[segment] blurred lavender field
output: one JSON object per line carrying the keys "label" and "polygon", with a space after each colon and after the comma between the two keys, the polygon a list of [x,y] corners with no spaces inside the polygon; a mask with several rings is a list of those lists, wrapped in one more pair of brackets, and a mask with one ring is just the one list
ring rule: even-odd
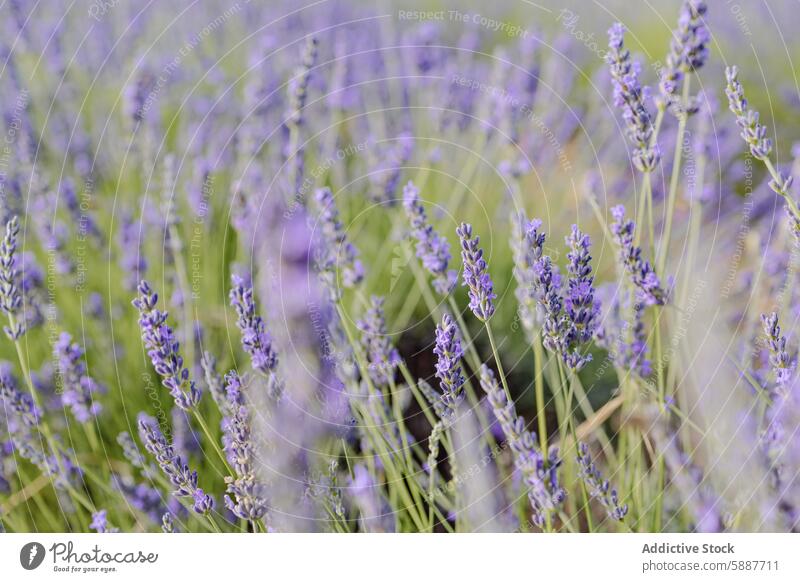
{"label": "blurred lavender field", "polygon": [[792,532],[800,530],[800,384],[798,380],[800,197],[800,86],[794,66],[800,46],[788,25],[796,14],[795,3],[674,0],[653,5],[622,2],[431,2],[377,1],[140,3],[96,0],[71,5],[17,0],[0,5],[0,105],[3,115],[0,155],[0,307],[5,331],[0,346],[0,530],[11,532],[541,532]]}

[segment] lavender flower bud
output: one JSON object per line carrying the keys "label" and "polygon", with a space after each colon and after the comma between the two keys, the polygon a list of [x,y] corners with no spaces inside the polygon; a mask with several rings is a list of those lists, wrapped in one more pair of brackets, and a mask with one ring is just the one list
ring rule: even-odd
{"label": "lavender flower bud", "polygon": [[462,388],[465,381],[460,363],[463,352],[457,326],[448,314],[444,314],[441,324],[436,326],[436,339],[434,351],[438,358],[436,365],[436,375],[439,380],[442,392],[441,397],[444,413],[442,420],[449,423],[454,419],[458,407],[464,397]]}
{"label": "lavender flower bud", "polygon": [[651,146],[653,130],[650,114],[645,104],[645,92],[640,83],[638,66],[631,61],[629,52],[624,46],[624,26],[620,23],[616,23],[608,30],[609,42],[609,50],[606,56],[614,86],[614,101],[616,106],[621,108],[629,139],[634,143],[633,160],[638,170],[644,173],[651,172],[659,162],[659,155],[655,147]]}
{"label": "lavender flower bud", "polygon": [[167,512],[162,515],[162,529],[161,527],[163,533],[175,533],[175,530],[171,514]]}
{"label": "lavender flower bud", "polygon": [[94,530],[98,533],[117,533],[119,529],[110,526],[107,520],[107,510],[101,510],[92,514],[92,520],[89,528]]}
{"label": "lavender flower bud", "polygon": [[611,209],[614,220],[610,228],[619,249],[620,260],[625,270],[630,277],[633,284],[637,289],[639,300],[646,305],[665,305],[669,295],[661,286],[661,282],[649,262],[642,259],[642,251],[640,247],[634,245],[634,232],[635,226],[632,220],[625,220],[625,208],[621,204]]}
{"label": "lavender flower bud", "polygon": [[100,387],[87,373],[86,365],[83,361],[84,351],[77,343],[72,342],[72,337],[68,333],[63,332],[54,346],[54,355],[58,362],[59,371],[63,385],[62,402],[65,406],[69,406],[76,420],[81,423],[85,423],[97,416],[102,409],[102,405],[94,400],[94,394],[100,391]]}
{"label": "lavender flower bud", "polygon": [[316,191],[315,199],[320,212],[319,219],[321,238],[318,244],[317,259],[319,268],[324,282],[335,299],[340,298],[340,292],[337,287],[336,278],[337,266],[341,273],[343,287],[351,288],[363,281],[364,273],[364,267],[358,258],[358,251],[348,240],[343,226],[339,219],[339,213],[336,207],[333,195],[329,188],[321,188]]}
{"label": "lavender flower bud", "polygon": [[448,266],[451,256],[448,242],[436,232],[429,222],[424,208],[419,199],[419,191],[410,180],[403,190],[403,204],[412,229],[412,234],[416,240],[416,256],[422,260],[423,265],[431,274],[434,278],[433,285],[437,292],[443,295],[448,294],[455,284],[457,276],[455,270],[448,270]]}
{"label": "lavender flower bud", "polygon": [[192,471],[175,451],[173,446],[169,444],[153,419],[141,414],[139,421],[139,434],[146,448],[155,458],[162,470],[170,481],[176,488],[173,494],[179,497],[191,497],[194,502],[193,511],[203,515],[208,514],[213,507],[213,498],[207,495],[198,486],[198,480],[196,471]]}
{"label": "lavender flower bud", "polygon": [[364,318],[356,323],[362,334],[361,343],[366,353],[370,376],[377,385],[385,385],[394,377],[395,369],[400,362],[399,354],[392,344],[387,331],[383,309],[384,299],[375,295],[371,299],[371,306],[367,311]]}
{"label": "lavender flower bud", "polygon": [[18,340],[26,331],[24,321],[17,321],[15,316],[21,312],[22,300],[20,289],[19,275],[16,266],[17,237],[19,230],[19,221],[15,215],[6,224],[6,233],[0,244],[0,309],[9,316],[9,325],[4,327],[5,334],[13,341]]}
{"label": "lavender flower bud", "polygon": [[483,257],[483,250],[478,246],[480,241],[478,235],[473,238],[471,225],[463,222],[456,230],[461,242],[461,254],[463,265],[463,285],[469,287],[470,307],[477,319],[486,322],[495,312],[494,300],[496,296],[493,291],[493,283],[487,271],[488,267]]}
{"label": "lavender flower bud", "polygon": [[485,364],[480,371],[480,383],[486,393],[493,410],[514,456],[515,464],[522,474],[529,491],[529,498],[533,511],[534,523],[541,528],[558,509],[566,496],[566,491],[559,485],[557,471],[561,463],[556,449],[552,447],[549,454],[546,458],[536,445],[536,433],[526,430],[524,420],[517,415],[514,404],[508,401],[504,391],[499,385],[492,371]]}
{"label": "lavender flower bud", "polygon": [[783,392],[787,390],[789,384],[792,379],[796,365],[786,350],[786,338],[782,335],[778,320],[778,314],[774,312],[768,315],[762,315],[761,318],[767,346],[770,354],[769,361],[775,374],[777,388],[779,392]]}
{"label": "lavender flower bud", "polygon": [[727,81],[726,92],[730,110],[735,114],[737,124],[741,130],[741,136],[748,145],[753,156],[760,160],[767,160],[772,150],[772,141],[766,137],[767,131],[766,127],[760,124],[758,112],[749,108],[749,104],[744,95],[744,90],[738,79],[738,70],[736,66],[726,67],[726,77]]}
{"label": "lavender flower bud", "polygon": [[202,392],[189,377],[189,370],[184,367],[184,362],[179,350],[180,345],[173,331],[166,323],[168,314],[157,309],[158,296],[145,280],[139,284],[139,297],[132,302],[140,313],[139,323],[141,330],[142,338],[156,372],[161,376],[163,385],[168,388],[178,407],[184,410],[192,410],[200,400]]}
{"label": "lavender flower bud", "polygon": [[[599,321],[600,303],[595,299],[594,280],[592,273],[589,236],[581,232],[576,225],[573,224],[571,234],[565,239],[569,248],[567,269],[570,276],[567,285],[565,304],[565,310],[569,325],[569,329],[567,333],[567,343],[580,345],[591,340],[595,333]],[[579,369],[592,359],[590,354],[582,355],[576,347],[566,358],[567,365],[573,369]]]}
{"label": "lavender flower bud", "polygon": [[225,506],[239,518],[254,521],[261,519],[267,514],[266,488],[257,478],[254,464],[255,458],[255,448],[251,435],[249,414],[246,407],[240,403],[241,397],[232,390],[229,394],[229,402],[236,412],[225,425],[226,439],[225,450],[237,477],[225,477],[227,495],[224,496]]}
{"label": "lavender flower bud", "polygon": [[236,311],[238,316],[237,325],[241,332],[241,342],[244,349],[250,356],[253,368],[268,378],[270,395],[274,398],[279,398],[282,388],[276,376],[276,370],[278,359],[270,334],[266,330],[262,317],[257,314],[255,304],[252,286],[246,284],[242,278],[236,275],[232,275],[233,286],[229,295],[231,305]]}
{"label": "lavender flower bud", "polygon": [[537,219],[529,221],[522,212],[511,218],[513,230],[510,244],[512,249],[514,260],[514,266],[513,273],[517,283],[515,294],[519,304],[519,312],[523,326],[530,336],[532,335],[537,321],[538,289],[537,284],[536,265],[542,259],[545,234],[540,232],[541,221]]}
{"label": "lavender flower bud", "polygon": [[603,479],[602,474],[591,459],[588,446],[584,443],[579,443],[578,448],[577,458],[580,475],[584,482],[592,498],[596,499],[602,504],[606,511],[609,518],[618,521],[622,521],[628,512],[628,508],[627,504],[620,505],[618,495],[616,490],[610,487],[609,481]]}
{"label": "lavender flower bud", "polygon": [[684,104],[680,103],[679,91],[685,75],[702,67],[708,55],[707,45],[710,40],[710,34],[704,23],[704,16],[707,10],[707,6],[703,0],[684,0],[681,9],[677,28],[673,33],[665,65],[661,72],[661,77],[659,85],[660,93],[658,104],[660,108],[669,108],[673,114],[678,115],[686,113],[691,114],[697,112],[696,105],[692,103]]}

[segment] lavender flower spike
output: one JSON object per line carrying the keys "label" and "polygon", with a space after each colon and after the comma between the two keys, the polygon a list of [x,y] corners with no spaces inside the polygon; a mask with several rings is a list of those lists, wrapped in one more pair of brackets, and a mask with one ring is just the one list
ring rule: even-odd
{"label": "lavender flower spike", "polygon": [[618,521],[623,521],[628,512],[628,508],[627,504],[620,504],[617,492],[614,488],[611,488],[608,480],[604,480],[601,473],[592,460],[589,454],[589,447],[584,443],[579,443],[577,457],[580,475],[584,482],[592,498],[596,499],[602,504],[606,511],[609,518]]}
{"label": "lavender flower spike", "polygon": [[16,238],[19,231],[19,220],[15,215],[6,224],[6,233],[0,244],[0,309],[9,317],[9,325],[4,327],[5,334],[13,341],[18,340],[25,333],[26,329],[22,316],[18,322],[16,316],[21,315],[22,299],[18,272],[16,268],[16,257],[17,243]]}
{"label": "lavender flower spike", "polygon": [[419,199],[419,191],[410,180],[403,190],[403,204],[412,229],[412,234],[416,240],[416,256],[422,260],[423,265],[434,277],[433,285],[437,292],[443,295],[448,294],[455,284],[457,276],[455,270],[448,270],[448,266],[451,256],[448,241],[438,234],[429,222],[424,208]]}
{"label": "lavender flower spike", "polygon": [[270,382],[269,391],[271,396],[278,399],[282,388],[275,374],[278,360],[277,354],[273,346],[272,338],[266,329],[263,319],[257,314],[252,287],[237,275],[232,275],[232,288],[229,295],[231,305],[236,310],[238,318],[237,325],[241,332],[241,341],[243,348],[250,356],[253,368],[268,378]]}
{"label": "lavender flower spike", "polygon": [[515,294],[518,301],[520,316],[523,326],[529,334],[533,333],[537,319],[537,283],[536,266],[543,256],[543,249],[546,235],[540,231],[541,221],[537,219],[529,221],[522,212],[512,217],[512,235],[510,245],[513,253],[514,261],[513,273],[517,283]]}
{"label": "lavender flower spike", "polygon": [[111,527],[109,524],[107,518],[107,512],[105,509],[96,512],[92,514],[92,520],[89,528],[99,533],[117,533],[119,528]]}
{"label": "lavender flower spike", "polygon": [[463,352],[457,326],[448,314],[444,314],[441,324],[436,326],[436,339],[434,351],[438,358],[436,365],[436,375],[439,380],[442,391],[441,398],[443,405],[443,421],[450,422],[454,419],[458,406],[465,396],[462,389],[465,380],[460,363]]}
{"label": "lavender flower spike", "polygon": [[566,492],[559,484],[557,471],[561,463],[556,447],[552,447],[546,459],[537,446],[535,433],[526,430],[524,420],[518,416],[513,403],[508,401],[504,391],[499,385],[492,371],[485,364],[480,371],[480,381],[513,454],[515,464],[522,474],[529,491],[528,495],[533,511],[533,522],[542,529],[559,508],[566,496]]}
{"label": "lavender flower spike", "polygon": [[247,408],[240,403],[240,398],[233,392],[229,392],[229,401],[235,412],[225,425],[226,438],[225,449],[232,466],[236,473],[236,478],[226,476],[225,481],[227,486],[226,490],[229,495],[225,495],[224,499],[226,507],[238,517],[245,520],[254,521],[262,519],[267,513],[266,488],[257,478],[254,464],[255,458],[254,444],[251,435],[250,420]]}
{"label": "lavender flower spike", "polygon": [[98,384],[88,375],[86,366],[83,361],[84,351],[77,343],[73,342],[71,336],[64,331],[54,346],[54,355],[58,361],[59,372],[63,383],[62,404],[70,407],[75,418],[79,422],[84,423],[97,416],[102,408],[100,403],[94,401],[94,394],[100,390]]}
{"label": "lavender flower spike", "polygon": [[659,155],[656,148],[651,145],[653,130],[650,114],[645,104],[645,91],[638,78],[639,70],[638,64],[631,61],[629,52],[624,46],[624,26],[620,23],[615,23],[609,30],[609,50],[606,56],[614,86],[614,101],[616,106],[622,108],[627,133],[634,146],[633,161],[638,170],[644,173],[650,172],[658,165]]}
{"label": "lavender flower spike", "polygon": [[394,370],[400,362],[399,354],[392,344],[388,334],[383,308],[384,301],[382,297],[372,296],[371,301],[371,307],[367,311],[364,318],[356,324],[362,332],[361,342],[367,356],[370,377],[377,385],[386,385],[394,376]]}
{"label": "lavender flower spike", "polygon": [[702,0],[684,0],[680,12],[677,30],[674,31],[665,65],[661,72],[659,87],[660,95],[657,101],[659,108],[668,108],[674,115],[693,114],[698,110],[696,102],[684,104],[680,102],[679,90],[686,74],[702,67],[707,59],[708,53],[707,45],[710,40],[710,34],[704,22],[704,17],[707,11],[706,3]]}
{"label": "lavender flower spike", "polygon": [[463,265],[463,285],[469,287],[470,307],[477,319],[486,322],[495,312],[494,300],[496,296],[493,291],[493,283],[487,271],[487,265],[483,257],[483,251],[479,246],[480,238],[476,235],[473,239],[472,226],[467,223],[462,223],[456,230],[461,242],[461,254]]}
{"label": "lavender flower spike", "polygon": [[350,288],[361,282],[364,276],[364,267],[358,258],[358,251],[348,240],[343,226],[339,219],[339,213],[336,207],[333,195],[329,188],[321,188],[316,191],[315,197],[319,212],[319,221],[322,239],[319,243],[318,254],[318,262],[324,281],[336,298],[340,295],[337,288],[335,274],[338,266],[342,276],[343,287]]}
{"label": "lavender flower spike", "polygon": [[782,392],[786,391],[794,373],[795,365],[786,349],[786,338],[782,335],[778,320],[778,314],[774,312],[769,315],[762,315],[761,318],[765,335],[767,347],[769,348],[770,356],[769,361],[774,371],[778,390]]}
{"label": "lavender flower spike", "polygon": [[615,240],[619,247],[619,256],[623,266],[637,289],[639,300],[646,305],[665,305],[668,299],[668,293],[662,288],[660,280],[649,262],[642,259],[642,251],[640,247],[634,245],[634,223],[630,220],[625,220],[625,208],[621,204],[610,210],[614,220],[610,227]]}
{"label": "lavender flower spike", "polygon": [[173,494],[179,497],[191,497],[194,501],[194,511],[202,515],[208,514],[214,506],[213,498],[205,494],[203,490],[198,487],[197,473],[189,468],[175,451],[174,447],[169,444],[153,419],[142,414],[139,419],[139,434],[147,449],[155,458],[162,470],[176,488]]}
{"label": "lavender flower spike", "polygon": [[140,312],[139,324],[141,329],[142,338],[156,372],[161,376],[163,385],[168,388],[178,407],[184,410],[192,410],[200,400],[202,392],[189,377],[189,370],[183,366],[184,362],[179,350],[180,345],[173,331],[166,323],[168,314],[157,309],[158,296],[146,281],[142,281],[139,286],[139,296],[132,303]]}
{"label": "lavender flower spike", "polygon": [[772,141],[766,137],[767,131],[766,127],[760,124],[758,112],[749,108],[749,104],[745,97],[743,88],[738,79],[738,70],[736,66],[726,67],[726,77],[727,81],[726,92],[730,110],[735,114],[737,124],[741,130],[741,136],[748,145],[753,156],[760,160],[767,160],[772,150]]}
{"label": "lavender flower spike", "polygon": [[[600,310],[600,303],[595,298],[594,280],[592,273],[589,236],[581,232],[576,225],[573,224],[571,234],[566,238],[566,242],[570,249],[567,255],[569,279],[567,285],[565,304],[565,310],[570,327],[567,333],[567,341],[569,345],[586,343],[592,339],[598,326]],[[565,360],[568,366],[574,369],[579,369],[592,359],[590,354],[581,355],[576,347],[571,353],[565,355]]]}

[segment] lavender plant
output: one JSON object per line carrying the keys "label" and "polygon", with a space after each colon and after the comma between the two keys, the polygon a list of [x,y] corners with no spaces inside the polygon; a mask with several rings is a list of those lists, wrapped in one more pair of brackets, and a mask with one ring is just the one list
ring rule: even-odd
{"label": "lavender plant", "polygon": [[[304,10],[280,0],[265,6],[204,0],[179,15],[172,3],[156,3],[144,13],[121,3],[98,21],[59,7],[0,6],[3,151],[0,157],[0,298],[5,334],[0,356],[0,530],[15,532],[457,532],[480,531],[623,532],[799,531],[800,467],[796,316],[799,306],[797,151],[787,145],[797,129],[779,60],[785,49],[761,59],[766,87],[782,87],[773,95],[749,94],[758,105],[769,99],[772,131],[744,94],[749,71],[728,67],[725,80],[714,76],[720,62],[741,62],[742,25],[725,26],[727,12],[701,0],[667,2],[677,24],[667,34],[630,15],[630,30],[587,5],[568,23],[560,5],[554,26],[512,9],[496,19],[510,28],[399,17],[375,19],[376,8],[353,2],[322,3]],[[791,10],[776,2],[765,8],[773,22],[790,21]],[[608,30],[608,50],[588,38],[594,25]],[[788,213],[774,217],[771,190],[784,199]],[[159,35],[158,22],[179,23],[176,34]],[[733,116],[716,111],[724,93]],[[759,32],[760,48],[780,37]]]}

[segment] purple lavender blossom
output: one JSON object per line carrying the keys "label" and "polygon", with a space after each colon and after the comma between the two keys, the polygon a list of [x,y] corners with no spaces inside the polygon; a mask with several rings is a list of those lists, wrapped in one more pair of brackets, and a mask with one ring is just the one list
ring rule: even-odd
{"label": "purple lavender blossom", "polygon": [[18,340],[26,331],[25,322],[16,318],[21,313],[22,299],[20,287],[19,274],[16,268],[16,256],[17,244],[16,240],[19,230],[19,221],[15,215],[6,224],[6,233],[0,244],[0,309],[9,317],[9,325],[4,327],[5,334],[13,341]]}
{"label": "purple lavender blossom", "polygon": [[609,30],[609,50],[606,56],[614,86],[614,104],[622,109],[629,139],[634,143],[633,161],[638,170],[644,173],[650,172],[658,165],[659,157],[657,149],[651,145],[653,130],[650,114],[645,104],[646,99],[645,90],[640,84],[638,63],[631,62],[629,51],[624,47],[624,26],[620,23],[615,23]]}
{"label": "purple lavender blossom", "polygon": [[248,410],[241,402],[241,396],[230,390],[229,395],[229,401],[235,412],[225,425],[226,438],[225,451],[236,474],[236,478],[225,476],[227,494],[224,498],[226,507],[238,517],[245,520],[254,521],[260,520],[266,515],[268,508],[266,500],[266,488],[259,480],[256,474],[255,464],[255,446],[251,436],[250,417]]}
{"label": "purple lavender blossom", "polygon": [[278,360],[271,336],[267,331],[263,319],[257,314],[252,286],[246,284],[242,278],[236,275],[232,275],[232,286],[229,296],[231,306],[236,310],[238,318],[237,325],[241,332],[241,341],[243,349],[249,354],[253,368],[269,379],[270,386],[269,391],[272,398],[278,398],[282,389],[276,375],[276,371]]}
{"label": "purple lavender blossom", "polygon": [[774,312],[770,314],[761,316],[766,343],[770,354],[769,360],[774,372],[778,391],[782,392],[786,390],[794,375],[796,364],[792,359],[786,349],[786,338],[782,335],[778,320],[778,314]]}
{"label": "purple lavender blossom", "polygon": [[618,521],[623,521],[628,512],[628,508],[627,504],[620,504],[616,489],[610,487],[609,481],[603,479],[602,474],[592,460],[589,454],[589,447],[584,443],[579,443],[578,448],[577,458],[580,475],[584,482],[591,497],[598,500],[602,504],[606,511],[609,518]]}
{"label": "purple lavender blossom", "polygon": [[316,191],[315,199],[320,212],[319,219],[321,239],[318,243],[317,257],[318,265],[324,282],[335,299],[339,299],[340,293],[336,281],[336,272],[338,266],[342,277],[342,285],[346,288],[352,288],[363,280],[364,274],[364,267],[358,258],[358,251],[348,240],[343,226],[339,219],[339,213],[336,207],[332,192],[329,188],[321,188]]}
{"label": "purple lavender blossom", "polygon": [[169,512],[165,512],[161,518],[162,526],[161,528],[163,533],[175,533],[175,529],[171,514]]}
{"label": "purple lavender blossom", "polygon": [[166,323],[168,314],[157,309],[158,296],[146,281],[142,281],[139,286],[139,297],[132,302],[140,313],[139,323],[142,334],[142,338],[156,372],[161,376],[163,385],[168,388],[178,407],[187,411],[193,409],[199,402],[202,392],[189,377],[189,371],[185,366],[179,351],[180,345],[173,331]]}
{"label": "purple lavender blossom", "polygon": [[677,28],[673,33],[665,65],[662,70],[659,84],[660,96],[658,101],[659,107],[668,108],[674,115],[697,112],[696,104],[691,103],[681,104],[679,90],[686,74],[700,69],[706,61],[708,54],[707,44],[710,40],[710,34],[704,22],[707,6],[703,0],[684,0],[681,7]]}
{"label": "purple lavender blossom", "polygon": [[[592,273],[589,236],[581,232],[576,225],[573,224],[571,233],[566,239],[566,243],[570,248],[567,268],[569,276],[567,284],[565,302],[565,311],[569,325],[566,337],[566,344],[584,344],[592,339],[598,326],[600,307],[599,301],[595,300],[594,279]],[[579,369],[591,360],[591,354],[582,355],[576,347],[571,353],[565,355],[565,361],[570,368]]]}
{"label": "purple lavender blossom", "polygon": [[479,246],[480,238],[477,236],[473,237],[471,224],[463,223],[456,230],[461,242],[461,254],[463,265],[463,285],[469,287],[470,308],[478,319],[484,322],[488,321],[495,312],[494,300],[496,296],[493,290],[493,284],[488,272],[488,267],[483,257],[483,251]]}
{"label": "purple lavender blossom", "polygon": [[113,485],[121,492],[125,499],[133,508],[146,515],[155,523],[161,522],[161,515],[165,509],[161,492],[146,483],[133,483],[130,479],[125,479],[119,476],[113,476]]}
{"label": "purple lavender blossom", "polygon": [[63,332],[54,346],[54,355],[58,362],[59,373],[62,381],[62,402],[65,406],[69,406],[76,420],[81,423],[86,423],[99,414],[102,409],[102,405],[95,401],[95,395],[102,389],[87,372],[87,368],[84,359],[84,351],[76,342],[72,342],[72,337],[67,332]]}
{"label": "purple lavender blossom", "polygon": [[107,519],[107,511],[103,509],[92,514],[92,520],[89,526],[89,528],[99,533],[117,533],[119,528],[111,527]]}
{"label": "purple lavender blossom", "polygon": [[534,278],[534,291],[538,299],[538,309],[542,319],[542,342],[545,348],[557,354],[564,354],[567,346],[567,339],[564,332],[563,303],[561,295],[562,279],[557,267],[552,264],[552,259],[545,254],[535,264],[533,268]]}
{"label": "purple lavender blossom", "polygon": [[545,234],[540,232],[541,221],[537,219],[528,220],[522,212],[511,217],[513,230],[510,245],[512,249],[514,260],[514,266],[513,273],[517,283],[515,294],[518,301],[520,316],[523,326],[528,333],[532,334],[537,322],[538,303],[536,265],[542,258],[545,239]]}
{"label": "purple lavender blossom", "polygon": [[60,450],[48,455],[42,447],[42,436],[38,429],[41,413],[35,405],[31,396],[20,391],[13,376],[3,367],[0,374],[0,400],[7,412],[6,423],[14,451],[40,469],[43,474],[52,478],[56,488],[63,491],[76,486],[81,482],[83,473],[73,460],[71,450]]}
{"label": "purple lavender blossom", "polygon": [[197,472],[191,470],[176,453],[173,446],[169,444],[159,428],[155,420],[145,415],[140,415],[138,424],[140,437],[146,448],[155,458],[162,470],[176,488],[173,493],[178,497],[190,497],[194,501],[193,510],[202,515],[208,514],[214,506],[213,498],[204,493],[202,489],[198,487],[198,481]]}
{"label": "purple lavender blossom", "polygon": [[633,220],[625,220],[625,207],[619,204],[610,210],[615,221],[609,226],[619,249],[620,260],[638,293],[638,300],[647,305],[665,305],[668,299],[668,293],[662,288],[660,280],[649,262],[642,259],[642,251],[640,247],[634,245],[634,230],[635,226]]}
{"label": "purple lavender blossom", "polygon": [[449,245],[446,239],[437,233],[429,222],[424,208],[419,198],[419,191],[410,180],[403,190],[403,204],[412,229],[412,234],[416,240],[416,256],[422,260],[423,265],[433,276],[433,286],[439,294],[446,295],[451,291],[457,279],[457,273],[453,270],[447,270],[451,257]]}
{"label": "purple lavender blossom", "polygon": [[383,308],[385,298],[374,296],[371,299],[371,304],[364,317],[356,324],[362,333],[361,342],[367,357],[370,376],[375,383],[382,386],[387,384],[394,377],[395,369],[400,362],[399,352],[393,346],[388,334]]}
{"label": "purple lavender blossom", "polygon": [[738,79],[738,70],[736,66],[726,67],[726,77],[727,81],[726,94],[728,98],[730,110],[735,114],[737,124],[741,130],[741,136],[748,145],[753,156],[760,160],[767,160],[772,150],[772,142],[767,136],[767,128],[759,123],[759,112],[749,108],[748,102],[744,95],[744,90]]}
{"label": "purple lavender blossom", "polygon": [[552,446],[546,458],[536,445],[536,434],[526,429],[524,419],[518,416],[513,403],[508,401],[504,391],[499,385],[492,371],[485,364],[480,371],[480,381],[513,454],[516,466],[522,474],[529,491],[528,495],[533,511],[533,521],[539,528],[545,528],[566,497],[566,492],[558,483],[558,469],[561,463],[558,457],[558,450]]}
{"label": "purple lavender blossom", "polygon": [[464,398],[463,387],[465,380],[460,363],[463,353],[457,325],[448,314],[444,314],[440,325],[436,326],[436,340],[433,352],[437,355],[436,375],[440,382],[441,392],[441,400],[444,406],[442,420],[446,422],[452,422],[455,417],[459,405]]}

